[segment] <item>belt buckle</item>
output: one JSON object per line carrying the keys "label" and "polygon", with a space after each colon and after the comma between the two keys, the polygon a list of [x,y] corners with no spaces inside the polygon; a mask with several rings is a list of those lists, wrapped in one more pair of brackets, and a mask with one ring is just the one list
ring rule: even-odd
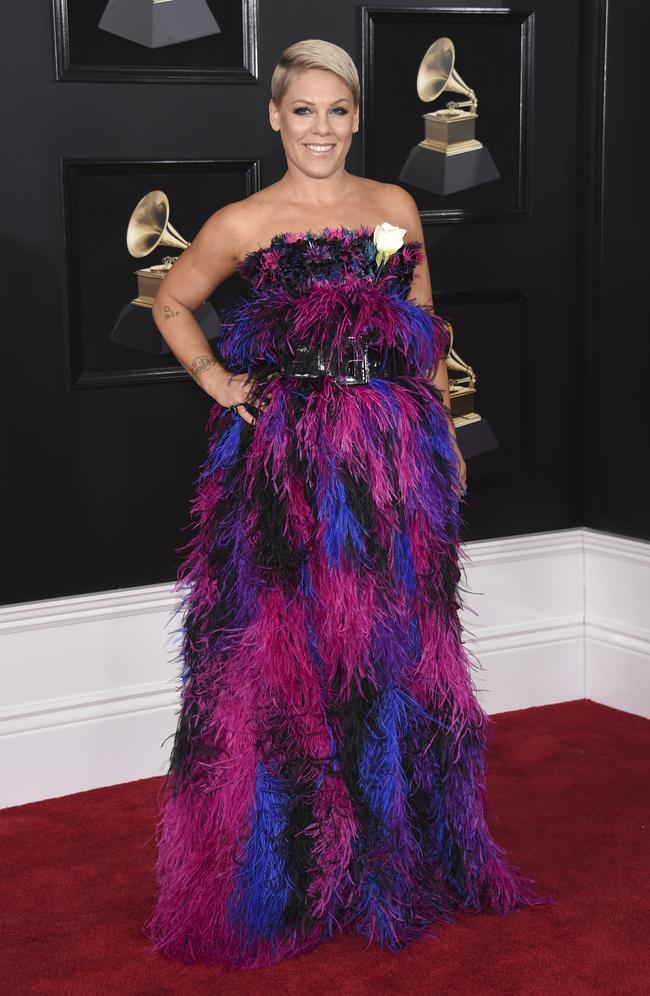
{"label": "belt buckle", "polygon": [[368,350],[368,345],[365,339],[360,341],[351,335],[347,337],[353,355],[351,359],[345,358],[342,365],[343,368],[339,378],[343,383],[350,384],[367,384],[370,379],[370,374]]}
{"label": "belt buckle", "polygon": [[[284,363],[284,368],[291,376],[300,378],[305,377],[313,377],[314,373],[311,369],[311,360],[308,346],[304,345],[298,345],[290,359]],[[319,366],[320,364],[320,355],[319,357]]]}

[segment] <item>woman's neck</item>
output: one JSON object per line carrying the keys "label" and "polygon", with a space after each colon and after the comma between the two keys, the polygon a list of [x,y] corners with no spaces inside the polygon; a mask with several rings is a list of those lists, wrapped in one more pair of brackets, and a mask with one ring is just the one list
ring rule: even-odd
{"label": "woman's neck", "polygon": [[329,176],[321,178],[309,176],[289,163],[286,172],[277,184],[284,188],[289,198],[297,204],[311,206],[316,211],[327,212],[329,208],[336,210],[351,190],[353,177],[343,168]]}

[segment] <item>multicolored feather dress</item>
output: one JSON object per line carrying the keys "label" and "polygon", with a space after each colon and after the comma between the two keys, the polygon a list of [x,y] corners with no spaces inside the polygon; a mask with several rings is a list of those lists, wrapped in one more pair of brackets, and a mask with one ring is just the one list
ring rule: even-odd
{"label": "multicolored feather dress", "polygon": [[[371,228],[279,234],[239,264],[248,290],[227,308],[217,356],[230,371],[249,373],[254,385],[250,400],[267,401],[254,425],[216,403],[208,421],[207,455],[200,474],[177,584],[183,613],[179,718],[160,801],[156,904],[143,929],[155,949],[175,959],[243,968],[265,967],[312,948],[339,932],[354,932],[393,950],[453,919],[460,908],[503,914],[547,901],[494,843],[485,820],[485,763],[487,716],[476,699],[459,622],[461,492],[446,411],[430,377],[449,347],[448,329],[440,315],[408,298],[422,243],[409,241],[378,265]],[[393,374],[374,373],[367,383],[349,385],[331,376],[301,377],[276,373],[300,349],[336,351],[363,335],[376,349],[401,359]]]}

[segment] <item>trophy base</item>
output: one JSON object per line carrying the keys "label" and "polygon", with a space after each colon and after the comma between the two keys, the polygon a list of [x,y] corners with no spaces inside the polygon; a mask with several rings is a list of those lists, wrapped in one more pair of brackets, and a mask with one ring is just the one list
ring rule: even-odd
{"label": "trophy base", "polygon": [[152,49],[180,43],[220,33],[220,28],[205,0],[184,0],[183,4],[177,0],[155,3],[151,0],[109,0],[98,26],[103,30]]}
{"label": "trophy base", "polygon": [[454,388],[451,376],[450,377],[450,400],[452,417],[466,417],[473,416],[475,399],[477,392],[475,388],[466,388],[459,390]]}
{"label": "trophy base", "polygon": [[459,449],[466,461],[473,457],[497,448],[499,444],[491,428],[485,419],[479,415],[473,415],[467,418],[461,417],[453,420]]}
{"label": "trophy base", "polygon": [[[129,302],[121,311],[109,337],[109,341],[158,355],[169,354],[171,350],[155,324],[150,306]],[[213,305],[209,302],[203,302],[193,314],[208,341],[219,337],[222,329],[222,323]]]}
{"label": "trophy base", "polygon": [[499,179],[500,175],[489,151],[485,146],[449,156],[441,151],[418,144],[410,152],[399,176],[399,180],[420,188],[443,196]]}

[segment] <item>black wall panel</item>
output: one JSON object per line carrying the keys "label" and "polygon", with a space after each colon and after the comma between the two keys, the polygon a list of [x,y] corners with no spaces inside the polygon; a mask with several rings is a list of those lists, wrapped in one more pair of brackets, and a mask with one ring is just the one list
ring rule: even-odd
{"label": "black wall panel", "polygon": [[[69,384],[69,324],[64,207],[59,180],[61,160],[120,161],[234,160],[259,164],[259,180],[264,187],[283,175],[284,159],[279,138],[267,124],[270,73],[283,46],[301,38],[322,37],[342,45],[367,67],[367,25],[374,12],[414,9],[412,4],[374,4],[365,12],[348,0],[311,5],[297,0],[259,0],[259,82],[176,83],[56,81],[52,12],[39,0],[25,0],[8,11],[2,67],[6,95],[1,112],[3,144],[0,225],[0,262],[2,269],[2,603],[10,603],[173,580],[178,560],[176,548],[186,541],[189,503],[205,448],[205,424],[212,400],[188,378],[74,388]],[[636,536],[650,536],[649,489],[643,462],[647,429],[643,386],[648,350],[644,271],[647,206],[638,101],[641,49],[648,35],[647,14],[641,1],[548,0],[544,3],[515,5],[529,23],[531,84],[522,209],[509,216],[426,218],[425,233],[437,310],[455,317],[458,352],[476,368],[479,380],[478,405],[502,439],[502,450],[470,461],[466,540],[587,524]],[[357,134],[347,164],[352,173],[363,171],[362,136]],[[482,13],[500,10],[497,3],[483,2]],[[471,11],[466,5],[448,3],[445,9]],[[466,64],[459,55],[459,72],[470,77]],[[206,198],[204,218],[216,208]],[[492,45],[498,73],[499,45]]]}
{"label": "black wall panel", "polygon": [[584,495],[585,521],[594,528],[650,539],[650,475],[648,468],[650,421],[646,382],[650,359],[650,320],[648,316],[648,233],[650,229],[650,144],[633,97],[647,74],[647,41],[650,30],[650,11],[644,2],[600,1],[597,16],[589,26],[587,74],[588,95],[583,139],[588,165],[585,171],[583,247],[584,308],[580,329],[586,380],[584,403]]}

